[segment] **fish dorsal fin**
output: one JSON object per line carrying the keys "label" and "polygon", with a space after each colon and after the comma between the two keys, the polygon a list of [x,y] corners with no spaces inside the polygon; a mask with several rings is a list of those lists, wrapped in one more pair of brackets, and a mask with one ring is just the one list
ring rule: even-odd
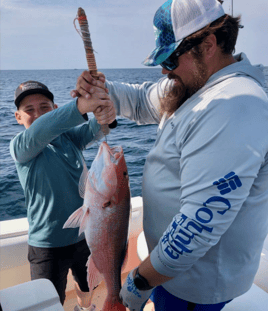
{"label": "fish dorsal fin", "polygon": [[85,195],[86,184],[87,182],[88,174],[88,170],[85,162],[83,158],[83,169],[82,173],[80,177],[79,184],[79,192],[80,196],[84,199]]}

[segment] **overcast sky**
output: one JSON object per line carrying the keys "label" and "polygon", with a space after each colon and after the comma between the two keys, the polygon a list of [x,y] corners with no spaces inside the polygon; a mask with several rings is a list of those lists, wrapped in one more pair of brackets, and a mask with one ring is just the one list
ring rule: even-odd
{"label": "overcast sky", "polygon": [[[94,49],[97,53],[96,57],[98,69],[115,68],[145,68],[141,63],[144,59],[155,47],[152,23],[155,12],[165,0],[1,0],[1,16],[0,27],[1,35],[0,68],[16,70],[27,69],[87,69],[84,49],[82,40],[74,28],[73,21],[76,16],[78,7],[82,7],[87,15]],[[234,16],[242,14],[242,23],[244,27],[240,32],[237,43],[236,52],[245,52],[253,64],[262,64],[268,67],[268,0],[234,0]],[[230,13],[230,0],[225,0],[224,7],[226,13]]]}

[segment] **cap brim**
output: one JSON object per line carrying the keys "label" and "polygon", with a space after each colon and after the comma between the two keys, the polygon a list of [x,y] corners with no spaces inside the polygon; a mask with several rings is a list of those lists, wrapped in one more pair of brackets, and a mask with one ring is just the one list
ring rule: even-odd
{"label": "cap brim", "polygon": [[156,66],[160,64],[166,60],[176,49],[181,43],[184,40],[180,40],[176,42],[175,42],[168,46],[161,46],[154,49],[147,57],[142,63],[143,64],[147,66]]}
{"label": "cap brim", "polygon": [[40,94],[44,95],[48,98],[53,102],[54,98],[53,94],[49,91],[44,89],[38,88],[36,89],[30,89],[23,92],[15,99],[15,104],[18,108],[20,103],[26,96],[36,94]]}

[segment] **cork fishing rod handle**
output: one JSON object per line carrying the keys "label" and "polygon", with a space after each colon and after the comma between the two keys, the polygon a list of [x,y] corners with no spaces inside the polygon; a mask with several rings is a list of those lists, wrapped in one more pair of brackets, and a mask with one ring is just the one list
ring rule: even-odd
{"label": "cork fishing rod handle", "polygon": [[[88,67],[90,73],[94,79],[98,80],[99,78],[97,74],[97,67],[93,48],[89,30],[87,18],[84,10],[80,7],[79,6],[77,16],[78,14],[78,21],[80,26],[82,38],[83,39],[86,56]],[[107,125],[102,125],[102,130],[105,135],[109,134],[109,128],[114,128],[118,125],[117,124],[116,118],[111,124]]]}

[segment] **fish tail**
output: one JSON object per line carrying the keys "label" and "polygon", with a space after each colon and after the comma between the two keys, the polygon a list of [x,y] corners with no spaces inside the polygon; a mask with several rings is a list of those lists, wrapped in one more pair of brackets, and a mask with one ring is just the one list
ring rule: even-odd
{"label": "fish tail", "polygon": [[87,262],[87,276],[88,286],[90,290],[90,291],[95,289],[101,282],[104,278],[103,276],[96,267],[91,255],[90,255]]}
{"label": "fish tail", "polygon": [[105,301],[103,306],[101,310],[104,311],[126,311],[126,307],[118,301],[114,302],[112,302],[107,299],[105,300],[107,301]]}

